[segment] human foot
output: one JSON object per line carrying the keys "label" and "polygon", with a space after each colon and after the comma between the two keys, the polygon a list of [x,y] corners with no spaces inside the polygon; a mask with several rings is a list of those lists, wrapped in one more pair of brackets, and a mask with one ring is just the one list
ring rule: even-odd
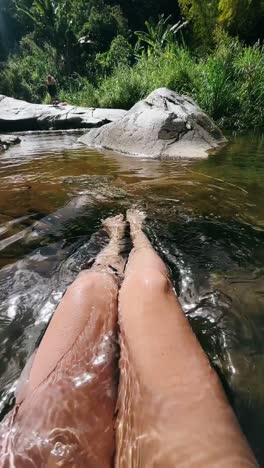
{"label": "human foot", "polygon": [[123,239],[125,231],[126,225],[126,221],[124,220],[124,216],[121,214],[114,217],[109,217],[104,220],[100,221],[102,222],[103,227],[108,234],[110,239],[114,239],[119,240]]}
{"label": "human foot", "polygon": [[130,225],[130,232],[133,242],[138,233],[142,233],[143,223],[146,217],[145,213],[137,209],[130,209],[128,210],[127,211],[126,218]]}

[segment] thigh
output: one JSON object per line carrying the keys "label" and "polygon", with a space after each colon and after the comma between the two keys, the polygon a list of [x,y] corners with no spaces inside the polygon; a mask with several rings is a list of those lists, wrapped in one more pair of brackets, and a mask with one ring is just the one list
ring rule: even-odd
{"label": "thigh", "polygon": [[240,429],[234,413],[226,398],[221,384],[193,332],[182,310],[168,278],[162,271],[155,270],[150,266],[140,267],[132,269],[124,282],[120,295],[121,361],[120,359],[121,379],[119,394],[119,413],[117,427],[117,459],[116,466],[120,468],[143,466],[150,468],[172,468],[176,466],[180,468],[231,467],[236,468],[257,466],[253,455]]}
{"label": "thigh", "polygon": [[40,466],[103,467],[108,468],[112,464],[114,452],[114,436],[113,423],[116,400],[115,365],[116,354],[115,345],[117,310],[117,285],[111,276],[102,273],[88,272],[81,275],[68,290],[57,309],[35,355],[26,384],[20,391],[17,398],[17,405],[1,426],[1,458],[2,464],[13,457],[20,467]]}

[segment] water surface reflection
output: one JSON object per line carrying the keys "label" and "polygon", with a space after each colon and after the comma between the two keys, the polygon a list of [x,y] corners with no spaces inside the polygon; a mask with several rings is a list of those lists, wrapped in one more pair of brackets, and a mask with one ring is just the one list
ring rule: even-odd
{"label": "water surface reflection", "polygon": [[106,237],[100,226],[100,219],[126,210],[132,203],[141,206],[148,214],[147,231],[154,245],[171,270],[173,278],[183,306],[204,348],[222,377],[231,400],[260,461],[264,464],[264,450],[262,446],[262,435],[264,427],[264,325],[263,311],[264,299],[263,262],[264,258],[263,239],[264,213],[264,141],[261,135],[243,136],[236,138],[216,156],[210,156],[208,160],[190,164],[168,161],[145,160],[93,152],[76,143],[76,133],[52,132],[48,134],[25,134],[21,145],[11,149],[0,157],[0,341],[0,381],[1,407],[3,414],[10,402],[15,381],[68,284],[106,242]]}

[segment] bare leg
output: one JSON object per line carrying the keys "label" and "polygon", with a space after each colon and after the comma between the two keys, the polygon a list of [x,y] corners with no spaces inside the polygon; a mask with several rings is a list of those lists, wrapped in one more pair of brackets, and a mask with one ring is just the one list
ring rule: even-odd
{"label": "bare leg", "polygon": [[256,467],[257,463],[240,429],[235,416],[226,398],[220,382],[195,336],[182,310],[169,280],[166,267],[152,248],[150,243],[141,230],[142,218],[139,212],[129,211],[127,217],[131,227],[131,234],[135,248],[130,257],[123,285],[120,294],[121,358],[120,362],[121,374],[119,393],[119,412],[117,424],[117,444],[116,467],[194,468],[218,467],[229,468]]}
{"label": "bare leg", "polygon": [[17,397],[17,405],[0,427],[0,467],[9,467],[28,468],[35,467],[108,468],[112,465],[114,453],[114,438],[113,423],[116,398],[116,385],[114,375],[116,360],[116,333],[118,284],[112,272],[110,264],[122,275],[124,264],[118,257],[125,224],[121,216],[107,220],[104,224],[111,238],[109,245],[101,252],[91,270],[83,272],[68,289],[53,317],[33,360],[28,381]]}

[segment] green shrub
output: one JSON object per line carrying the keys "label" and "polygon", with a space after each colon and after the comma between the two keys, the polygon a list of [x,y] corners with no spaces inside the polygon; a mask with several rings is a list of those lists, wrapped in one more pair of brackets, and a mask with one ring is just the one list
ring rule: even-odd
{"label": "green shrub", "polygon": [[225,36],[224,40],[220,41],[214,52],[206,57],[198,58],[191,54],[189,50],[176,44],[166,47],[164,51],[157,54],[143,55],[133,67],[126,66],[122,68],[115,69],[112,75],[101,81],[98,91],[99,104],[111,107],[121,107],[128,109],[138,100],[159,87],[167,87],[177,92],[192,96],[202,109],[206,112],[221,126],[237,129],[264,127],[264,48],[257,44],[253,46],[246,46],[240,43],[235,39],[231,39]]}
{"label": "green shrub", "polygon": [[217,56],[211,56],[204,60],[200,61],[196,68],[196,78],[193,91],[193,97],[199,104],[214,120],[219,121],[229,118],[236,112],[237,100],[234,90],[236,84],[233,80],[229,70],[224,61]]}
{"label": "green shrub", "polygon": [[135,68],[127,66],[125,67],[117,68],[112,76],[102,81],[97,92],[100,107],[120,108],[129,109],[139,100],[143,97],[143,94],[141,78],[138,74]]}
{"label": "green shrub", "polygon": [[128,30],[127,21],[123,15],[121,8],[117,5],[115,6],[107,5],[101,0],[96,0],[90,11],[87,21],[83,25],[79,35],[89,37],[94,44],[98,52],[103,52],[108,50],[113,39],[119,34],[126,36]]}
{"label": "green shrub", "polygon": [[[116,68],[111,76],[102,80],[99,86],[98,93],[99,102],[101,106],[116,107],[128,109],[138,101],[157,88],[162,87],[168,87],[176,90],[179,92],[191,91],[191,72],[192,68],[190,65],[190,57],[187,51],[183,49],[179,49],[177,55],[168,50],[166,51],[157,58],[155,55],[148,56],[144,56],[132,67],[127,66]],[[187,82],[186,77],[189,73],[189,78]]]}
{"label": "green shrub", "polygon": [[46,94],[46,89],[45,82],[46,78],[49,73],[55,76],[59,73],[56,64],[56,52],[50,45],[46,44],[44,45],[43,49],[39,48],[29,36],[27,36],[22,40],[21,47],[21,51],[19,54],[9,57],[4,70],[1,74],[0,80],[1,86],[0,93],[15,97],[19,99],[24,99],[30,102],[41,102]]}
{"label": "green shrub", "polygon": [[130,64],[133,56],[133,51],[131,46],[128,42],[122,35],[117,35],[114,39],[111,44],[109,51],[103,53],[97,54],[95,60],[97,71],[108,74],[118,67],[123,67]]}
{"label": "green shrub", "polygon": [[0,77],[0,93],[35,102],[49,102],[46,93],[45,80],[48,72],[59,78],[59,99],[75,105],[108,107],[129,109],[138,101],[154,90],[160,87],[167,87],[179,93],[190,95],[220,126],[239,130],[264,126],[264,48],[260,45],[246,46],[235,39],[230,39],[226,34],[218,33],[216,49],[205,57],[197,57],[186,48],[173,41],[165,42],[163,48],[149,48],[150,52],[134,56],[134,64],[131,65],[131,47],[123,36],[117,36],[112,42],[109,51],[97,56],[97,78],[92,82],[87,77],[76,74],[70,77],[60,76],[63,65],[60,67],[56,51],[46,43],[42,50],[36,45],[30,36],[25,37],[22,42],[20,54],[9,58],[5,68]]}
{"label": "green shrub", "polygon": [[237,126],[243,128],[249,125],[252,127],[259,127],[264,125],[264,48],[258,45],[251,47],[243,47],[234,60],[234,70],[235,78],[238,83],[236,93],[239,104],[239,111],[237,114]]}
{"label": "green shrub", "polygon": [[75,76],[74,78],[70,78],[67,82],[67,86],[59,90],[59,98],[61,102],[67,102],[72,105],[88,107],[96,107],[99,105],[95,89],[93,85],[86,79],[79,76]]}

